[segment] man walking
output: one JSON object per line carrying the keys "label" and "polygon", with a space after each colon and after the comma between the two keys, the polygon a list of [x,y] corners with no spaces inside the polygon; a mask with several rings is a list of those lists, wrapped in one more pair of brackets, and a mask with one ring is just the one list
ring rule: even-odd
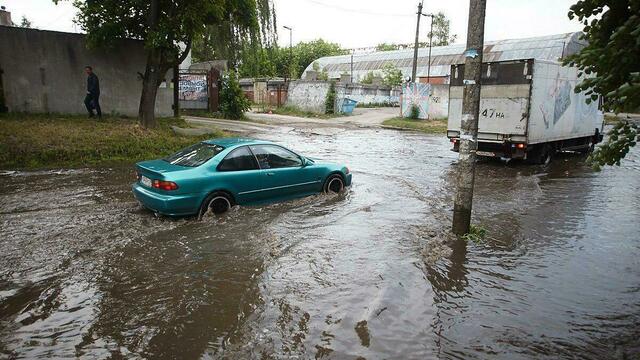
{"label": "man walking", "polygon": [[91,66],[86,66],[84,71],[88,74],[87,81],[87,93],[84,102],[88,112],[91,119],[95,116],[93,110],[95,109],[97,113],[98,118],[101,119],[102,114],[99,102],[100,89],[99,84],[99,80],[97,76],[93,72]]}

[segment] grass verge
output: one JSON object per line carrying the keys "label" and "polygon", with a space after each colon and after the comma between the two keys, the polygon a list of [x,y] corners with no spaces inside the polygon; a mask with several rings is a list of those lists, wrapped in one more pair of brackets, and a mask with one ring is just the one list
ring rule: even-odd
{"label": "grass verge", "polygon": [[82,116],[50,114],[0,114],[0,169],[27,169],[95,166],[120,163],[131,163],[143,160],[163,157],[185,147],[205,139],[226,136],[223,132],[201,136],[189,137],[176,135],[169,126],[189,127],[183,119],[160,118],[158,129],[146,129],[140,126],[135,118],[106,117],[101,122]]}
{"label": "grass verge", "polygon": [[383,121],[383,126],[404,130],[413,130],[422,132],[430,134],[445,134],[447,130],[447,119],[431,120],[416,120],[405,118],[399,117],[394,118]]}

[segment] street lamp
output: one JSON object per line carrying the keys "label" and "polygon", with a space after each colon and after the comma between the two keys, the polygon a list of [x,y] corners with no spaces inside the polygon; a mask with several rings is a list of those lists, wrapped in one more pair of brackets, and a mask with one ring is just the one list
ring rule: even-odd
{"label": "street lamp", "polygon": [[[292,56],[292,32],[293,28],[288,26],[283,26],[283,28],[289,30],[290,36],[289,56],[289,67],[288,65],[289,74],[291,77]],[[285,82],[286,80],[286,75],[285,77]]]}

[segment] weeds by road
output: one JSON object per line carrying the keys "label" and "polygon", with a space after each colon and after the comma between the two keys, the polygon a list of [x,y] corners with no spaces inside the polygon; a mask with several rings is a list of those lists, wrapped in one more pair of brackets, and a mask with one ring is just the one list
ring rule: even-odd
{"label": "weeds by road", "polygon": [[45,115],[21,114],[0,115],[0,169],[25,169],[94,166],[114,163],[131,162],[162,157],[206,138],[225,136],[223,132],[219,131],[213,134],[194,137],[179,136],[172,131],[170,126],[189,127],[183,119],[166,118],[160,119],[158,129],[145,129],[138,125],[137,119],[114,117],[108,117],[101,121],[90,120],[84,116],[49,114]]}
{"label": "weeds by road", "polygon": [[447,129],[447,119],[431,120],[415,120],[399,117],[386,120],[381,124],[385,127],[403,130],[412,130],[419,131],[424,133],[433,134],[445,134]]}

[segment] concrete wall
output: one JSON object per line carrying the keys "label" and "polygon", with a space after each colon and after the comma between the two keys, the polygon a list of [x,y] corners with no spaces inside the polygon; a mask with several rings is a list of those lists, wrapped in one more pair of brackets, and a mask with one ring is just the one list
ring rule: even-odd
{"label": "concrete wall", "polygon": [[337,98],[343,98],[345,97],[356,101],[360,104],[398,104],[401,90],[385,86],[381,86],[358,84],[338,84],[336,87],[336,92]]}
{"label": "concrete wall", "polygon": [[288,95],[286,105],[295,106],[303,110],[319,113],[325,113],[325,100],[331,83],[324,81],[312,81],[300,80],[296,81],[290,82],[288,91]]}
{"label": "concrete wall", "polygon": [[[325,109],[325,100],[331,83],[327,81],[321,81],[299,80],[290,83],[287,104],[308,111],[324,113]],[[361,104],[380,104],[384,103],[393,104],[398,104],[401,90],[383,86],[356,84],[342,84],[338,83],[335,85],[336,93],[336,98],[338,102],[346,97],[356,101]]]}
{"label": "concrete wall", "polygon": [[[86,92],[86,75],[83,67],[90,64],[99,78],[101,90],[100,103],[104,114],[112,113],[137,116],[142,85],[137,72],[144,73],[146,61],[142,42],[134,40],[125,40],[118,42],[112,49],[86,50],[85,35],[0,26],[0,68],[4,71],[3,75],[4,94],[9,111],[38,113],[47,112],[85,114],[86,110],[83,103]],[[159,89],[156,107],[156,116],[172,116],[172,104],[171,71],[166,74],[167,82]]]}
{"label": "concrete wall", "polygon": [[429,100],[429,119],[444,119],[448,117],[449,105],[449,85],[439,84],[432,84],[432,91]]}

